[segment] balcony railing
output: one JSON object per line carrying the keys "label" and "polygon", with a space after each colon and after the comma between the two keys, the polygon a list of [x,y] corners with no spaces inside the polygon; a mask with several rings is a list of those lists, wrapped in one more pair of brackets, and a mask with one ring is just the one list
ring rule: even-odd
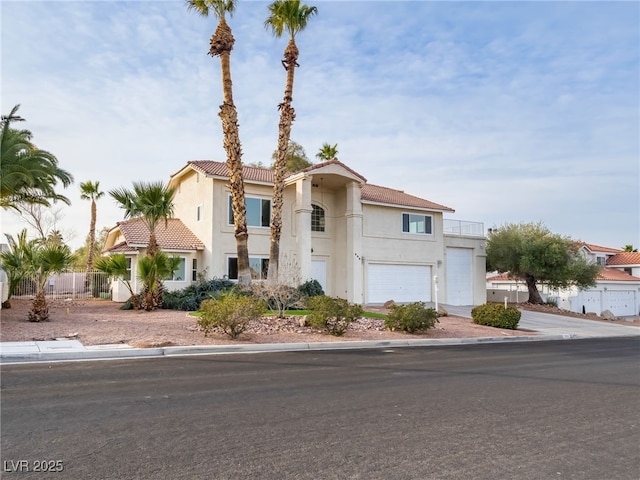
{"label": "balcony railing", "polygon": [[443,232],[446,235],[471,236],[480,237],[485,237],[484,226],[482,222],[463,221],[461,220],[444,219]]}

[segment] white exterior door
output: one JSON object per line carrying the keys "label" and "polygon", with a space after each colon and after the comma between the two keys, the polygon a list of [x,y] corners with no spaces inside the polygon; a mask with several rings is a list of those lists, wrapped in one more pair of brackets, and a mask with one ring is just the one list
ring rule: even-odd
{"label": "white exterior door", "polygon": [[600,314],[602,310],[601,295],[601,291],[592,290],[590,291],[584,291],[580,292],[578,297],[579,301],[579,312],[587,313],[592,312]]}
{"label": "white exterior door", "polygon": [[446,250],[446,303],[452,305],[473,305],[473,249],[448,247]]}
{"label": "white exterior door", "polygon": [[366,303],[377,304],[382,304],[390,300],[400,303],[406,303],[420,301],[427,302],[431,301],[431,267],[419,265],[394,265],[370,263],[367,267],[367,276]]}
{"label": "white exterior door", "polygon": [[327,295],[329,294],[327,290],[327,281],[326,264],[326,260],[312,260],[311,265],[311,279],[314,279],[318,281]]}

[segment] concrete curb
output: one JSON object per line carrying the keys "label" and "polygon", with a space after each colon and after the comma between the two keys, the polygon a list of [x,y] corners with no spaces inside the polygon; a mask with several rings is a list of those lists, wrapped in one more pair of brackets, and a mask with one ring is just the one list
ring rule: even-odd
{"label": "concrete curb", "polygon": [[112,348],[96,347],[85,347],[78,343],[71,348],[57,349],[46,349],[39,351],[15,352],[0,351],[0,364],[11,364],[41,362],[108,360],[187,356],[221,354],[308,351],[370,349],[420,347],[501,343],[511,343],[541,341],[553,341],[574,339],[580,337],[570,334],[557,334],[555,335],[545,335],[505,337],[454,338],[444,339],[412,339],[377,341],[359,341],[269,344],[190,346],[177,346],[150,348],[134,348],[127,346],[116,346]]}

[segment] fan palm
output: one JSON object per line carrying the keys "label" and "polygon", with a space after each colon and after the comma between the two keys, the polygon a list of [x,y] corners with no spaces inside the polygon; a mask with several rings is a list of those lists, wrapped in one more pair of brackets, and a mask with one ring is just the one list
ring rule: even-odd
{"label": "fan palm", "polygon": [[157,225],[164,220],[166,226],[169,218],[173,216],[174,211],[173,198],[175,194],[175,188],[169,186],[160,181],[156,182],[133,182],[133,189],[129,190],[124,188],[114,189],[109,192],[119,206],[125,210],[125,218],[141,217],[149,230],[149,240],[147,250],[147,255],[153,257],[158,250],[156,231]]}
{"label": "fan palm", "polygon": [[277,156],[274,166],[274,185],[272,205],[270,255],[269,260],[268,279],[269,283],[278,283],[279,250],[282,224],[282,216],[284,185],[284,178],[286,171],[287,158],[291,127],[295,117],[295,111],[292,105],[295,67],[299,66],[297,62],[299,53],[295,40],[296,34],[305,29],[310,18],[317,13],[317,8],[301,4],[299,0],[276,0],[269,7],[269,15],[263,24],[279,39],[286,31],[290,37],[284,52],[282,64],[286,71],[286,81],[283,102],[279,104],[280,115],[278,139]]}
{"label": "fan palm", "polygon": [[7,300],[2,303],[2,308],[5,309],[11,308],[10,300],[20,282],[26,277],[25,260],[25,252],[29,246],[29,242],[27,238],[27,230],[23,229],[15,239],[11,234],[6,234],[9,249],[0,253],[0,265],[7,275],[8,285],[8,295]]}
{"label": "fan palm", "polygon": [[113,279],[117,279],[123,282],[127,288],[130,294],[130,298],[134,309],[137,310],[140,308],[138,298],[132,287],[129,276],[129,271],[125,254],[114,254],[110,256],[98,258],[95,263],[95,268],[99,271],[103,272]]}
{"label": "fan palm", "polygon": [[236,107],[233,100],[230,60],[230,55],[235,41],[230,27],[226,21],[226,15],[231,16],[234,12],[237,0],[186,0],[187,9],[195,11],[203,17],[208,17],[209,13],[213,13],[218,20],[218,25],[215,32],[211,38],[209,54],[220,58],[222,75],[223,103],[220,107],[219,115],[221,119],[224,138],[223,142],[227,157],[227,166],[230,178],[229,183],[232,200],[232,207],[238,262],[238,280],[240,284],[251,284],[251,273],[249,264],[247,223],[244,186],[241,155],[242,155]]}
{"label": "fan palm", "polygon": [[338,153],[337,144],[333,145],[333,146],[328,143],[323,143],[322,147],[321,147],[316,155],[320,160],[327,161],[334,159]]}
{"label": "fan palm", "polygon": [[104,192],[99,189],[99,181],[93,182],[89,181],[80,183],[81,193],[81,199],[91,201],[91,214],[90,221],[88,253],[86,268],[88,272],[93,269],[94,258],[95,254],[95,246],[96,240],[95,235],[97,212],[96,200],[101,198],[104,196]]}
{"label": "fan palm", "polygon": [[70,200],[54,190],[59,181],[65,189],[73,182],[73,175],[59,167],[57,158],[52,154],[35,146],[32,142],[32,133],[28,130],[19,130],[11,127],[12,122],[24,120],[15,114],[20,106],[15,106],[9,115],[2,117],[0,133],[0,148],[1,152],[0,169],[0,207],[20,210],[20,204],[35,204],[50,206],[52,202],[62,201],[70,206]]}

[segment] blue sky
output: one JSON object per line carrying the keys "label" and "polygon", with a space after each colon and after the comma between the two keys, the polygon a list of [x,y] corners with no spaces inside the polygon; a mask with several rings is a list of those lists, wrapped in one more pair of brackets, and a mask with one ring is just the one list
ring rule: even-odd
{"label": "blue sky", "polygon": [[[312,161],[323,142],[338,143],[338,158],[373,183],[399,189],[456,209],[455,219],[483,222],[486,229],[508,222],[544,222],[552,231],[591,243],[614,247],[640,243],[640,4],[636,2],[439,2],[315,1],[319,13],[296,39],[301,53],[294,88],[295,121],[291,138],[302,145]],[[61,167],[73,173],[76,183],[65,191],[73,206],[61,209],[56,226],[74,247],[81,246],[88,231],[89,203],[80,199],[80,181],[99,181],[102,191],[131,186],[132,181],[166,181],[190,159],[225,160],[218,109],[222,98],[219,60],[206,55],[217,21],[187,11],[182,1],[131,2],[3,1],[1,5],[1,110],[4,115],[17,103],[38,146],[57,155]],[[275,39],[263,26],[268,3],[240,0],[230,24],[237,41],[232,56],[232,72],[245,162],[269,162],[276,147],[279,103],[283,94],[285,74],[280,62],[287,39]],[[124,216],[108,194],[98,202],[98,228],[112,226]],[[17,233],[25,224],[16,215],[2,211],[2,233]]]}

